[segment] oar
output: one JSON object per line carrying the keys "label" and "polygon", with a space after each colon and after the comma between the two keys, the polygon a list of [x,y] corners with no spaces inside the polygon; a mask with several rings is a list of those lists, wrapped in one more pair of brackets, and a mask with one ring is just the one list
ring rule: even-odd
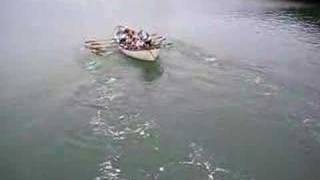
{"label": "oar", "polygon": [[118,47],[116,45],[112,45],[102,44],[93,44],[95,45],[90,44],[89,45],[85,45],[84,47],[89,48],[113,48]]}
{"label": "oar", "polygon": [[94,49],[90,51],[93,53],[106,53],[108,51],[106,50],[94,50]]}
{"label": "oar", "polygon": [[170,42],[169,42],[168,43],[162,44],[160,45],[164,48],[170,47],[174,44]]}
{"label": "oar", "polygon": [[99,56],[103,56],[104,54],[108,53],[112,54],[113,50],[118,46],[107,46],[91,45],[91,46],[89,45],[84,46],[92,53]]}
{"label": "oar", "polygon": [[161,36],[156,33],[153,33],[149,35],[152,36]]}
{"label": "oar", "polygon": [[111,38],[109,39],[90,39],[85,41],[85,44],[93,43],[98,42],[114,42],[115,40],[115,38]]}
{"label": "oar", "polygon": [[92,46],[99,45],[106,45],[107,43],[93,42],[92,43],[88,43],[86,44]]}
{"label": "oar", "polygon": [[114,53],[112,51],[102,50],[91,50],[91,53],[96,54],[94,55],[102,56],[108,53],[108,55]]}
{"label": "oar", "polygon": [[86,47],[103,47],[114,46],[117,44],[114,42],[107,42],[103,41],[89,40],[90,41],[86,41],[84,45]]}
{"label": "oar", "polygon": [[110,48],[87,48],[90,50],[104,51],[109,50],[113,50]]}
{"label": "oar", "polygon": [[172,46],[174,44],[170,42],[166,43],[160,44],[155,44],[154,47],[159,48],[167,48]]}
{"label": "oar", "polygon": [[91,40],[90,41],[86,41],[84,44],[84,45],[86,48],[91,47],[105,47],[114,46],[118,44],[114,42],[95,41]]}
{"label": "oar", "polygon": [[100,54],[98,55],[105,54],[113,54],[114,50],[106,49],[90,49],[90,52],[94,54]]}
{"label": "oar", "polygon": [[155,45],[161,45],[164,40],[165,42],[166,38],[161,38],[163,39],[160,39],[154,42]]}
{"label": "oar", "polygon": [[151,38],[153,40],[155,40],[164,38],[166,38],[162,36],[159,36]]}
{"label": "oar", "polygon": [[94,43],[84,44],[85,47],[114,47],[118,45],[117,43],[100,43],[96,42]]}

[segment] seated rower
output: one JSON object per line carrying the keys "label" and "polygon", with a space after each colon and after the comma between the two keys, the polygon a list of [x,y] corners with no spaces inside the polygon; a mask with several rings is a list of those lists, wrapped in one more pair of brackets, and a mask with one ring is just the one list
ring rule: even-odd
{"label": "seated rower", "polygon": [[150,35],[146,32],[142,30],[140,30],[138,34],[138,35],[140,38],[140,39],[144,41],[144,44],[145,48],[151,48],[152,44],[152,39]]}
{"label": "seated rower", "polygon": [[141,29],[138,33],[138,35],[141,39],[145,41],[145,40],[149,39],[150,35],[146,32],[142,30]]}
{"label": "seated rower", "polygon": [[145,48],[145,42],[140,39],[138,39],[135,44],[136,47],[138,47],[136,48],[140,50],[141,49]]}

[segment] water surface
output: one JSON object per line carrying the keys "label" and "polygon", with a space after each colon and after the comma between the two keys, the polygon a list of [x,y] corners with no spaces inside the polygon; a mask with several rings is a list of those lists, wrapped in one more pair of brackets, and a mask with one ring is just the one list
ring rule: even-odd
{"label": "water surface", "polygon": [[[202,1],[147,1],[59,0],[51,1],[29,0],[3,1],[0,11],[1,30],[0,57],[0,123],[0,178],[8,180],[33,179],[75,179],[79,180],[144,179],[249,179],[316,180],[320,178],[318,168],[320,164],[320,82],[318,78],[320,71],[320,45],[319,8],[315,5],[287,2],[251,0]],[[113,27],[118,24],[125,24],[166,35],[174,43],[173,47],[162,51],[159,60],[155,63],[135,61],[117,53],[104,57],[95,56],[82,49],[82,42],[89,37],[107,37],[111,35]]]}

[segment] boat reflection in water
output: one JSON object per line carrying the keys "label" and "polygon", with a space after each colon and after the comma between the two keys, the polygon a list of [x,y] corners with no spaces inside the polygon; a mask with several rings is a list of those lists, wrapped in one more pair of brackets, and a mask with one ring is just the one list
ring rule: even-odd
{"label": "boat reflection in water", "polygon": [[140,69],[142,76],[143,80],[149,82],[156,80],[162,76],[164,71],[163,67],[161,65],[161,58],[156,61],[154,61],[151,63],[147,61],[141,61],[133,59],[134,60],[126,61],[131,65],[132,65],[137,68]]}

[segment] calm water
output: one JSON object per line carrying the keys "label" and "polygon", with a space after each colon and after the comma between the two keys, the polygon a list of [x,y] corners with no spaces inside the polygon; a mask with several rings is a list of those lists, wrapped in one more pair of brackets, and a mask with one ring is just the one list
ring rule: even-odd
{"label": "calm water", "polygon": [[[168,0],[155,1],[95,0],[3,0],[0,9],[0,124],[0,179],[7,180],[143,180],[168,179],[199,180],[215,179],[228,180],[320,180],[320,13],[320,9],[315,6],[294,3],[252,0],[218,0],[214,1]],[[173,48],[162,50],[160,59],[155,63],[145,63],[129,59],[117,53],[104,57],[95,56],[80,48],[85,38],[92,37],[108,37],[116,24],[124,24],[167,35],[174,44]]]}

